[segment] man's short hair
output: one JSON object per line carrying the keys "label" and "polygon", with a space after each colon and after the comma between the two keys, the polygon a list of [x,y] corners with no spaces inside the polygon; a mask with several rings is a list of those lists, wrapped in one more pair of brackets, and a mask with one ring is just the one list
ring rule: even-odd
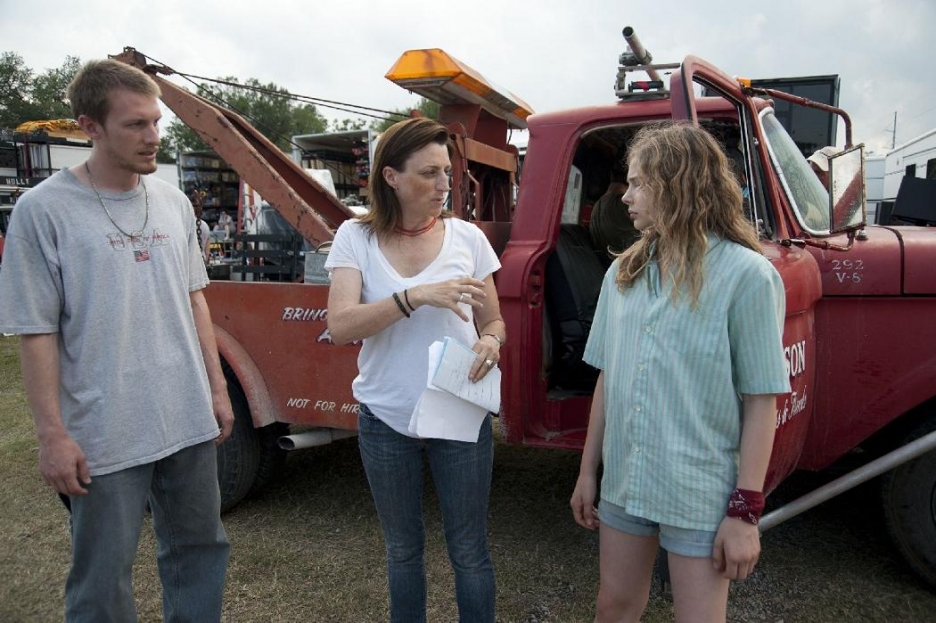
{"label": "man's short hair", "polygon": [[70,102],[73,114],[76,120],[83,114],[99,123],[104,124],[110,108],[110,94],[114,91],[122,89],[135,93],[156,98],[160,97],[160,89],[154,80],[144,72],[123,62],[110,59],[92,60],[83,65],[67,88],[66,94]]}

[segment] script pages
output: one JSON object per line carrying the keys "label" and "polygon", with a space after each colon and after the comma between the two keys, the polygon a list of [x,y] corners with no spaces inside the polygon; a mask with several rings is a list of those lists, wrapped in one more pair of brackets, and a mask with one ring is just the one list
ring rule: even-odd
{"label": "script pages", "polygon": [[428,348],[429,370],[426,388],[416,405],[409,426],[410,433],[425,438],[436,438],[472,442],[477,441],[481,424],[488,412],[499,413],[500,403],[501,371],[495,366],[478,382],[469,381],[468,373],[478,354],[456,339],[446,336],[442,342],[435,342]]}

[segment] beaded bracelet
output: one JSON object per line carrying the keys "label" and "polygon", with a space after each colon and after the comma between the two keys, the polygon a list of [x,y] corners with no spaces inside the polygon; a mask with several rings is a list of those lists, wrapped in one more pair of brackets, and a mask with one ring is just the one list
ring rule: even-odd
{"label": "beaded bracelet", "polygon": [[403,304],[397,293],[392,293],[392,297],[399,309],[404,315],[406,318],[410,318],[410,313],[406,309]]}

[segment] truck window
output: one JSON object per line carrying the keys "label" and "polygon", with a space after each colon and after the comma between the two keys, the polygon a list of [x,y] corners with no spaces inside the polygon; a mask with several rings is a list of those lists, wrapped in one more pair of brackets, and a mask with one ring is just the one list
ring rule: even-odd
{"label": "truck window", "polygon": [[809,166],[799,149],[769,108],[761,114],[762,126],[765,132],[769,155],[799,222],[807,232],[815,234],[827,234],[830,228],[829,215],[829,198],[828,193]]}

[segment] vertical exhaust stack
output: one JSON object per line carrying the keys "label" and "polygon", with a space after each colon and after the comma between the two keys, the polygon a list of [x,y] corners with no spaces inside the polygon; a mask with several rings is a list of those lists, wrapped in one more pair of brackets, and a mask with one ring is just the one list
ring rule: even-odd
{"label": "vertical exhaust stack", "polygon": [[[665,97],[668,90],[658,70],[665,69],[673,69],[678,68],[680,64],[653,64],[652,54],[641,44],[632,27],[628,26],[622,30],[622,34],[629,47],[619,56],[619,63],[615,88],[615,94],[620,99],[648,99]],[[647,73],[649,80],[631,79],[628,84],[628,74],[637,71]]]}
{"label": "vertical exhaust stack", "polygon": [[[622,34],[629,47],[629,52],[622,53],[620,61],[621,65],[650,65],[652,62],[652,54],[642,46],[632,27],[627,26],[622,30]],[[655,69],[649,68],[646,71],[651,80],[656,81],[662,80],[659,74]],[[625,57],[629,56],[637,62],[625,62]]]}

